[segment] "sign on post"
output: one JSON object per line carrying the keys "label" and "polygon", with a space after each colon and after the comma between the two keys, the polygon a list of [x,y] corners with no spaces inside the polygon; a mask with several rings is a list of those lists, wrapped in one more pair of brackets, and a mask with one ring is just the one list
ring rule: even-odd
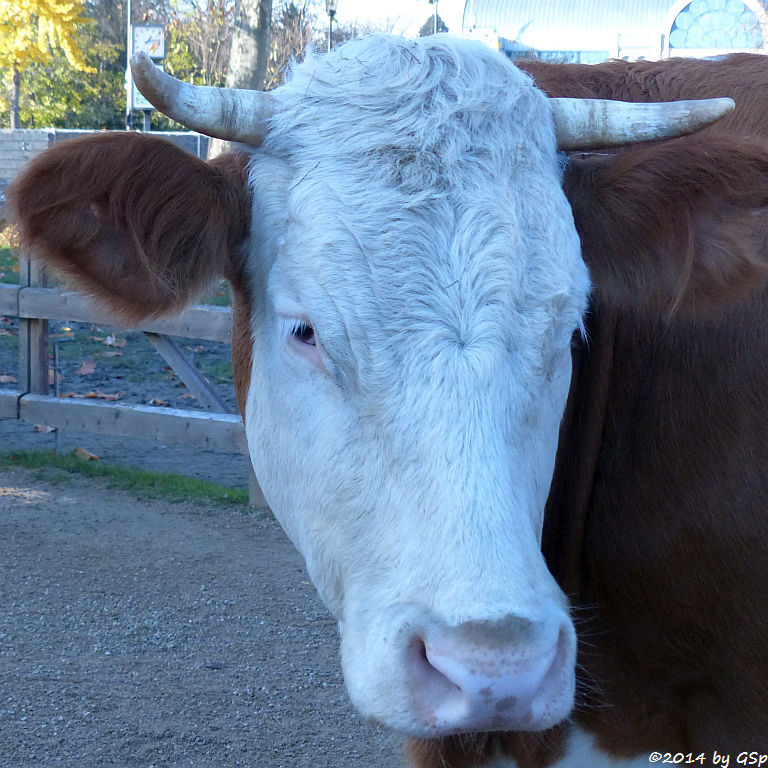
{"label": "sign on post", "polygon": [[[131,100],[131,109],[138,110],[154,110],[155,108],[141,93],[136,86],[131,76],[130,82]],[[163,62],[155,61],[155,65],[160,69],[164,71],[164,66]]]}
{"label": "sign on post", "polygon": [[[145,52],[151,57],[156,65],[162,69],[164,68],[161,60],[165,58],[165,42],[164,27],[160,25],[132,25],[131,55],[140,52]],[[131,109],[140,110],[150,110],[155,109],[137,89],[132,77],[130,79]]]}
{"label": "sign on post", "polygon": [[145,52],[154,60],[165,58],[165,46],[164,27],[160,25],[133,25],[133,38],[132,53]]}

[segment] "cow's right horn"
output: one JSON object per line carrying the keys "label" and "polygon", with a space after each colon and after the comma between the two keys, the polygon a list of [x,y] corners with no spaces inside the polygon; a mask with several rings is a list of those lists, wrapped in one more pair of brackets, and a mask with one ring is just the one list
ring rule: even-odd
{"label": "cow's right horn", "polygon": [[568,151],[598,149],[657,139],[672,138],[697,131],[718,120],[735,107],[734,100],[727,98],[651,103],[633,103],[596,99],[552,98],[551,103],[559,150]]}
{"label": "cow's right horn", "polygon": [[255,145],[260,144],[266,133],[268,120],[272,113],[272,101],[270,96],[262,91],[192,85],[176,79],[156,68],[147,53],[139,52],[131,58],[131,67],[135,83],[142,94],[161,112],[191,129],[212,137]]}

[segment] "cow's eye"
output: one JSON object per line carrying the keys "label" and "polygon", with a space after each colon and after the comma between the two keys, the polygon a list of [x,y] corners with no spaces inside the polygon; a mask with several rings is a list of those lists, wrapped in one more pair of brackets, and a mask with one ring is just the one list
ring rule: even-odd
{"label": "cow's eye", "polygon": [[311,346],[316,346],[315,335],[313,327],[305,321],[300,320],[296,320],[293,325],[291,332],[292,336],[299,342]]}

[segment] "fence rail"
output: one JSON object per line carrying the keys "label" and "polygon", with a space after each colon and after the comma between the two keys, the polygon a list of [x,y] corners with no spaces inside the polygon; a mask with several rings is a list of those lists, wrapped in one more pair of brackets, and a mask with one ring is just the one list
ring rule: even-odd
{"label": "fence rail", "polygon": [[[19,390],[0,390],[0,418],[14,418],[29,423],[43,423],[58,429],[125,437],[153,438],[167,443],[186,444],[210,450],[248,452],[244,429],[239,415],[225,412],[224,404],[205,377],[186,357],[170,336],[203,339],[231,344],[232,312],[230,308],[199,305],[189,308],[176,317],[150,319],[131,329],[143,331],[179,377],[207,410],[203,411],[58,398],[50,395],[48,321],[54,319],[126,328],[115,316],[80,293],[45,287],[45,274],[23,254],[20,260],[20,286],[0,284],[0,315],[19,318]],[[265,506],[266,502],[251,469],[249,493],[251,505]]]}
{"label": "fence rail", "polygon": [[[101,308],[86,296],[77,292],[30,286],[0,284],[0,314],[24,319],[63,320],[92,323],[123,329],[126,325],[105,309]],[[231,344],[231,333],[232,313],[230,308],[198,305],[186,310],[176,317],[151,319],[143,322],[137,329],[144,331],[174,336],[203,339]]]}

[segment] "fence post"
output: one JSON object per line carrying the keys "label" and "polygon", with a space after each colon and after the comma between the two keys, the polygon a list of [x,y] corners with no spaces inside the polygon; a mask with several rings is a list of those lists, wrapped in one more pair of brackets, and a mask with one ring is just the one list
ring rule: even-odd
{"label": "fence post", "polygon": [[[43,319],[19,318],[19,389],[22,394],[30,393],[48,395],[50,386],[49,359],[49,322]],[[33,261],[26,250],[19,252],[19,282],[21,287],[45,287],[47,282],[46,270],[39,261]]]}

